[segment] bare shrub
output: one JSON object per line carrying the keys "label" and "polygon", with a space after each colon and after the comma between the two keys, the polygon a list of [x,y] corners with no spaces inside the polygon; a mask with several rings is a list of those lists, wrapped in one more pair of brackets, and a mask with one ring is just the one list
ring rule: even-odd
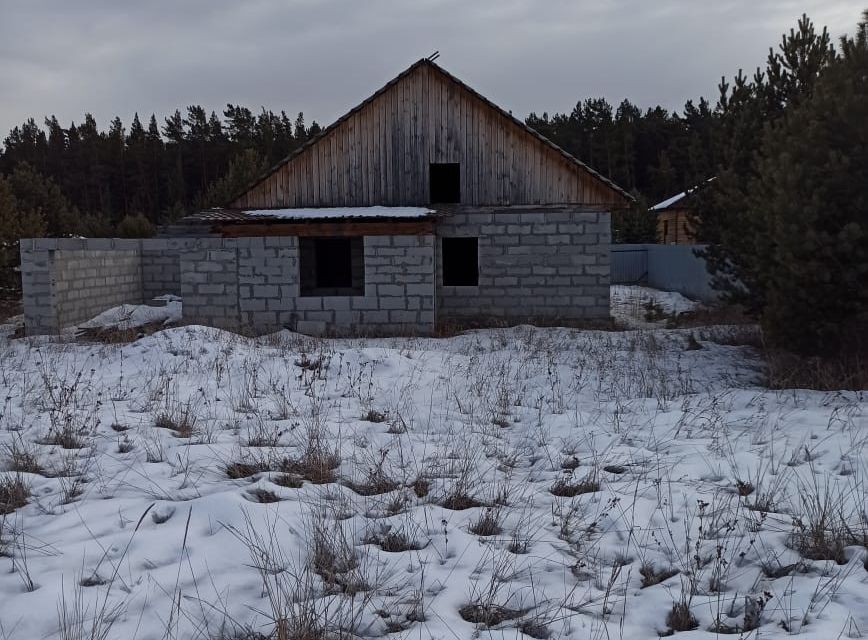
{"label": "bare shrub", "polygon": [[[419,534],[417,527],[413,528],[409,520],[403,523],[397,528],[389,524],[382,525],[376,528],[365,537],[363,541],[366,544],[377,544],[384,552],[395,553],[417,550],[421,550],[426,545],[416,541]],[[414,529],[411,533],[410,529]]]}
{"label": "bare shrub", "polygon": [[272,448],[280,445],[280,439],[283,433],[279,426],[273,424],[269,424],[263,419],[261,415],[256,414],[254,422],[252,426],[248,425],[248,433],[246,443],[247,447],[259,447]]}
{"label": "bare shrub", "polygon": [[689,631],[696,629],[699,625],[698,621],[691,611],[689,606],[684,600],[673,604],[666,617],[666,623],[670,630],[674,632]]}
{"label": "bare shrub", "polygon": [[487,604],[470,603],[463,606],[459,609],[460,616],[465,620],[472,623],[490,627],[496,626],[507,620],[518,618],[523,614],[522,610],[512,608],[491,603]]}
{"label": "bare shrub", "polygon": [[384,467],[386,462],[389,451],[389,448],[384,448],[379,451],[378,457],[369,463],[364,480],[361,482],[348,481],[347,484],[353,491],[362,496],[372,496],[390,492],[398,488],[399,484],[389,476]]}
{"label": "bare shrub", "polygon": [[310,526],[308,542],[310,568],[324,580],[327,591],[353,595],[360,592],[366,591],[370,588],[360,570],[361,564],[354,548],[347,536],[343,526],[330,521],[320,514],[314,518]]}
{"label": "bare shrub", "polygon": [[156,414],[154,420],[154,426],[160,428],[168,429],[173,431],[178,438],[190,438],[196,434],[196,428],[197,418],[194,406],[190,400],[185,403],[175,402],[167,400],[166,404],[161,411]]}
{"label": "bare shrub", "polygon": [[490,507],[486,507],[479,517],[470,524],[469,531],[475,535],[484,536],[491,536],[500,534],[502,530],[501,521],[501,513],[500,509]]}
{"label": "bare shrub", "polygon": [[124,436],[118,439],[118,445],[117,449],[118,453],[123,454],[128,453],[134,450],[135,446],[132,440],[125,434]]}
{"label": "bare shrub", "polygon": [[655,568],[653,564],[649,563],[643,563],[638,570],[642,578],[641,587],[645,588],[659,584],[679,573],[677,569],[673,568],[663,568],[659,569]]}
{"label": "bare shrub", "polygon": [[39,461],[38,450],[33,446],[26,443],[20,435],[16,434],[10,443],[5,444],[3,448],[8,460],[8,469],[15,472],[24,473],[43,474],[44,471]]}
{"label": "bare shrub", "polygon": [[454,478],[448,491],[439,504],[444,508],[457,511],[484,506],[484,503],[473,495],[473,488],[479,485],[481,480],[478,468],[478,461],[475,455],[471,454],[452,459],[450,467],[450,473]]}
{"label": "bare shrub", "polygon": [[30,496],[30,490],[19,473],[13,476],[4,474],[0,479],[0,515],[4,515],[9,514],[26,505]]}
{"label": "bare shrub", "polygon": [[476,582],[472,584],[470,594],[469,602],[459,608],[459,615],[466,621],[486,627],[493,627],[499,625],[505,621],[521,617],[526,611],[512,601],[512,597],[504,595],[503,591],[514,571],[512,556],[490,552],[483,557],[478,564],[475,572],[480,573],[490,565],[490,577],[484,583]]}
{"label": "bare shrub", "polygon": [[258,487],[250,490],[247,493],[252,501],[260,503],[270,503],[279,502],[281,499],[272,491]]}
{"label": "bare shrub", "polygon": [[414,481],[411,486],[413,491],[417,498],[425,498],[429,494],[430,490],[430,482],[428,479],[421,477],[417,477]]}
{"label": "bare shrub", "polygon": [[789,543],[802,557],[814,560],[832,560],[840,564],[846,564],[845,547],[849,544],[860,543],[852,538],[854,529],[851,523],[858,522],[859,516],[853,506],[852,500],[861,498],[852,487],[842,487],[840,483],[829,480],[821,480],[813,470],[812,464],[809,480],[798,479],[797,503],[794,507],[793,528]]}
{"label": "bare shrub", "polygon": [[300,457],[293,459],[283,459],[279,469],[284,473],[299,476],[314,484],[324,484],[336,482],[336,469],[340,464],[340,457],[336,449],[330,450],[324,448],[317,447],[307,449]]}
{"label": "bare shrub", "polygon": [[226,475],[231,479],[243,479],[269,470],[268,462],[257,460],[252,461],[236,461],[228,463],[225,468]]}
{"label": "bare shrub", "polygon": [[272,478],[272,482],[282,487],[296,489],[303,486],[303,480],[290,474],[283,473],[277,475]]}
{"label": "bare shrub", "polygon": [[[351,546],[342,535],[335,538],[334,532],[318,515],[305,522],[308,560],[299,560],[287,555],[284,549],[285,533],[279,530],[277,518],[262,525],[246,516],[244,529],[229,527],[230,532],[247,548],[253,567],[258,571],[269,610],[266,614],[269,621],[263,637],[278,640],[338,640],[357,636],[360,630],[362,617],[370,603],[370,594],[353,588],[343,591],[341,585],[358,586],[358,577],[353,576],[362,570]],[[320,578],[325,581],[325,593]]]}
{"label": "bare shrub", "polygon": [[328,441],[328,433],[326,427],[326,416],[323,404],[323,398],[313,395],[308,413],[303,416],[304,422],[304,428],[301,444],[301,453],[294,458],[285,458],[279,467],[282,472],[298,475],[314,484],[323,484],[335,482],[336,478],[335,470],[340,466],[341,460],[337,443],[330,447]]}
{"label": "bare shrub", "polygon": [[748,481],[737,479],[735,483],[737,493],[741,497],[746,497],[754,493],[755,489],[752,483]]}
{"label": "bare shrub", "polygon": [[797,388],[830,391],[845,389],[868,389],[868,361],[863,353],[856,349],[852,353],[844,351],[832,357],[804,357],[783,351],[770,349],[765,352],[767,383],[768,387],[774,389],[790,389]]}
{"label": "bare shrub", "polygon": [[595,473],[593,471],[581,479],[577,480],[573,478],[572,473],[566,473],[552,484],[549,491],[554,495],[560,497],[572,497],[583,494],[599,491],[600,485]]}
{"label": "bare shrub", "polygon": [[388,417],[386,413],[378,411],[374,409],[369,409],[366,414],[363,415],[362,420],[374,423],[382,423],[387,421]]}

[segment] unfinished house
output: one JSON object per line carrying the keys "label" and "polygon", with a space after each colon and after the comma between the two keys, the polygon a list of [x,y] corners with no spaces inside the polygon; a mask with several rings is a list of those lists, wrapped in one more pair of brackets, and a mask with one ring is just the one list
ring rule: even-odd
{"label": "unfinished house", "polygon": [[629,203],[628,194],[427,59],[418,61],[268,172],[224,208],[204,211],[174,223],[160,238],[142,240],[82,239],[40,239],[21,242],[25,319],[28,333],[49,333],[79,322],[115,304],[146,301],[164,293],[183,298],[183,321],[262,333],[283,328],[317,334],[429,333],[443,321],[571,323],[609,317],[610,212]]}

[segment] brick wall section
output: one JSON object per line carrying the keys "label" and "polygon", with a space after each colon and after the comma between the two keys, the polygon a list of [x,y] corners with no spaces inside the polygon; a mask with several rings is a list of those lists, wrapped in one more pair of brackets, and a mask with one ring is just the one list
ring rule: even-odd
{"label": "brick wall section", "polygon": [[40,247],[36,248],[34,240],[21,240],[20,246],[22,287],[23,293],[22,307],[25,318],[25,327],[28,335],[36,335],[57,333],[59,329],[54,293],[54,251]]}
{"label": "brick wall section", "polygon": [[609,317],[610,243],[609,213],[550,208],[495,209],[458,212],[437,221],[437,235],[479,237],[479,285],[474,287],[443,287],[441,246],[434,236],[365,236],[364,241],[365,282],[364,296],[299,296],[299,245],[297,237],[237,238],[160,238],[141,240],[95,239],[42,239],[21,241],[25,320],[28,334],[52,333],[121,303],[139,303],[163,293],[181,294],[185,321],[257,332],[288,328],[308,333],[430,334],[437,320],[491,316],[520,321],[603,319]]}
{"label": "brick wall section", "polygon": [[54,289],[58,320],[60,327],[72,326],[89,319],[106,309],[127,303],[139,304],[142,300],[141,256],[138,249],[124,250],[89,250],[57,250],[55,254],[55,278]]}
{"label": "brick wall section", "polygon": [[88,319],[108,308],[122,304],[142,302],[141,245],[139,240],[101,239],[35,239],[21,241],[22,282],[25,296],[23,302],[26,330],[29,335],[58,332],[62,329]]}
{"label": "brick wall section", "polygon": [[429,334],[434,328],[434,236],[368,236],[364,237],[365,271],[365,296],[300,296],[298,238],[291,237],[200,239],[196,246],[180,256],[184,321],[262,332],[286,328],[313,334],[383,334],[406,333]]}
{"label": "brick wall section", "polygon": [[193,242],[179,257],[182,312],[185,321],[234,330],[241,328],[238,290],[238,254],[235,246],[225,247],[221,239],[202,239]]}
{"label": "brick wall section", "polygon": [[438,222],[437,233],[441,236],[477,236],[479,240],[479,284],[475,287],[442,287],[442,265],[441,246],[438,242],[438,320],[474,317],[494,317],[524,321],[543,321],[605,319],[609,318],[610,246],[610,215],[605,212],[533,209],[523,210],[508,209],[457,213]]}
{"label": "brick wall section", "polygon": [[143,295],[146,300],[165,294],[181,295],[180,266],[180,255],[196,243],[196,238],[152,238],[142,240],[142,281]]}

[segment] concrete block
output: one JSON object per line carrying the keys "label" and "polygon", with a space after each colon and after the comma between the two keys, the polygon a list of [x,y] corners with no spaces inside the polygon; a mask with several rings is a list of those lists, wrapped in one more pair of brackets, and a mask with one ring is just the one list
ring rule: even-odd
{"label": "concrete block", "polygon": [[406,293],[405,286],[401,284],[379,284],[376,288],[377,296],[399,296],[403,297]]}
{"label": "concrete block", "polygon": [[301,296],[296,299],[296,309],[300,311],[315,311],[323,309],[322,297],[309,297]]}
{"label": "concrete block", "polygon": [[391,310],[389,313],[389,321],[401,324],[415,324],[417,321],[418,315],[416,311]]}
{"label": "concrete block", "polygon": [[407,302],[406,297],[400,296],[402,297],[381,297],[379,300],[379,308],[383,310],[405,310]]}
{"label": "concrete block", "polygon": [[258,298],[274,298],[279,297],[280,293],[279,287],[275,285],[253,285],[253,297]]}

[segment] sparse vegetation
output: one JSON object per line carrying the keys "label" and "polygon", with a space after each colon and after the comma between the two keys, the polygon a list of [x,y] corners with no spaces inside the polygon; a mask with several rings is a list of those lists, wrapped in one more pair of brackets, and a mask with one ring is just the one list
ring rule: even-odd
{"label": "sparse vegetation", "polygon": [[[111,591],[110,604],[131,608],[125,617],[101,619],[115,634],[127,634],[132,613],[160,626],[171,638],[335,638],[393,633],[424,636],[449,610],[457,634],[515,632],[531,638],[558,638],[584,624],[592,637],[665,633],[769,633],[811,625],[825,633],[833,626],[820,611],[859,589],[867,527],[863,516],[865,441],[860,428],[866,401],[859,394],[764,390],[759,352],[702,337],[703,349],[686,349],[682,329],[607,333],[525,327],[475,332],[434,343],[401,338],[372,351],[363,340],[326,343],[284,334],[256,340],[192,326],[160,332],[129,349],[90,344],[71,350],[61,344],[28,348],[0,353],[0,380],[11,400],[0,401],[0,447],[17,506],[0,518],[0,555],[13,566],[11,594],[55,587],[39,580],[60,558],[38,538],[58,521],[99,541],[73,570],[81,599],[66,598],[66,619],[75,629],[79,615],[94,616],[96,595]],[[126,595],[145,571],[161,584],[159,617]],[[115,560],[132,526],[129,505],[143,498],[155,503],[120,569]],[[790,611],[784,581],[796,580],[816,591],[800,612]],[[44,436],[67,425],[82,447],[65,449]],[[651,614],[633,609],[663,596],[672,606]],[[127,363],[138,345],[149,345],[148,365]],[[371,373],[381,368],[402,378],[400,390]],[[217,591],[230,577],[238,599]],[[651,631],[634,628],[636,619],[657,621]],[[198,597],[186,596],[191,579],[200,587]],[[374,409],[385,421],[358,420]],[[421,344],[438,358],[420,358]],[[262,597],[253,613],[243,603]],[[24,379],[28,365],[39,375]],[[113,372],[101,378],[89,369]]]}
{"label": "sparse vegetation", "polygon": [[19,475],[5,475],[0,478],[0,516],[9,514],[26,505],[31,491]]}

